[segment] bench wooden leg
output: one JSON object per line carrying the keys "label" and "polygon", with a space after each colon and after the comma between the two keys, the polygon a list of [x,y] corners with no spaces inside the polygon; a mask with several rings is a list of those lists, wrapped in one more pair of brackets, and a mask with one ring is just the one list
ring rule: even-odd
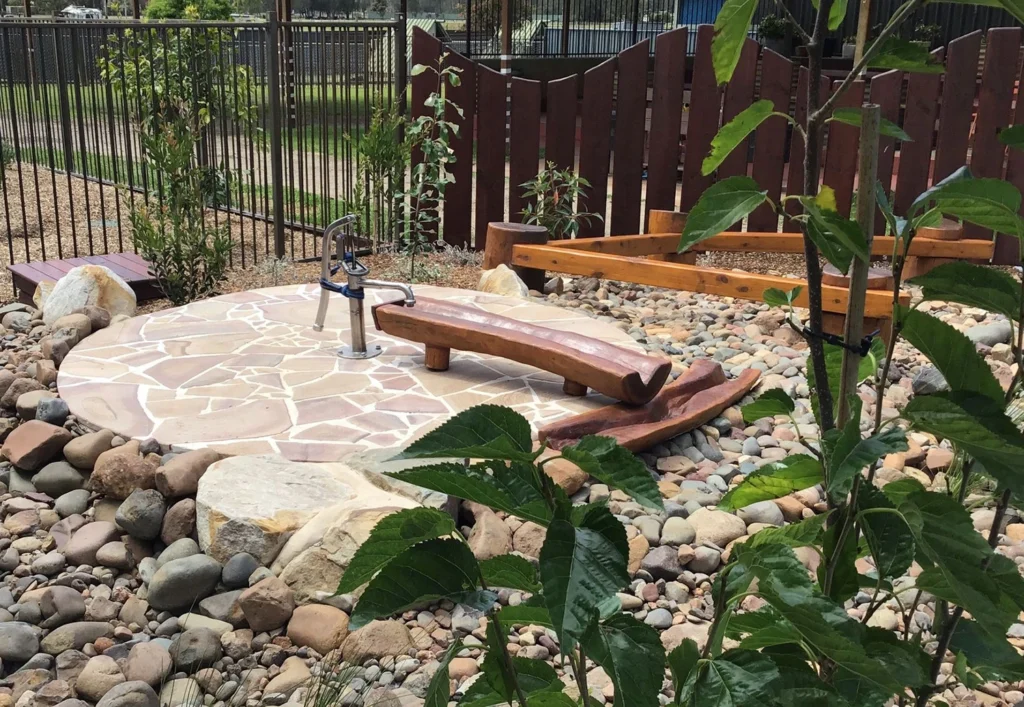
{"label": "bench wooden leg", "polygon": [[448,370],[450,363],[450,349],[441,347],[430,346],[428,345],[425,351],[425,365],[428,370],[437,371],[444,371]]}
{"label": "bench wooden leg", "polygon": [[563,385],[563,392],[568,395],[572,396],[581,397],[586,395],[588,390],[587,386],[575,382],[565,378]]}

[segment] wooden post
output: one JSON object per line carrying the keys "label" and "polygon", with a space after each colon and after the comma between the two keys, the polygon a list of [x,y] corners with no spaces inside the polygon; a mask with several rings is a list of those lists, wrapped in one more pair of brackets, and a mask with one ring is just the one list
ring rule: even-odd
{"label": "wooden post", "polygon": [[517,244],[546,244],[548,239],[547,230],[540,226],[507,222],[492,222],[488,224],[483,263],[483,269],[487,270],[495,268],[501,264],[511,267],[531,290],[543,291],[545,279],[545,271],[513,265],[513,246]]}
{"label": "wooden post", "polygon": [[[648,228],[650,233],[654,234],[675,233],[682,234],[687,216],[686,212],[653,209],[650,211]],[[652,259],[691,265],[696,265],[697,252],[692,251],[681,253],[674,253],[649,256]]]}
{"label": "wooden post", "polygon": [[501,48],[500,67],[501,73],[507,75],[511,74],[512,37],[511,36],[512,30],[511,11],[510,4],[511,0],[501,0],[500,11],[501,11],[500,24],[500,30],[501,34],[500,39]]}
{"label": "wooden post", "polygon": [[[955,241],[962,240],[964,233],[963,225],[955,220],[943,218],[939,225],[932,227],[925,227],[918,230],[916,237],[921,238],[949,241]],[[956,258],[946,258],[919,256],[908,256],[904,267],[903,276],[905,280],[928,272],[939,265],[956,261]]]}
{"label": "wooden post", "polygon": [[447,371],[450,365],[450,349],[427,345],[425,348],[425,366],[428,370],[435,371]]}

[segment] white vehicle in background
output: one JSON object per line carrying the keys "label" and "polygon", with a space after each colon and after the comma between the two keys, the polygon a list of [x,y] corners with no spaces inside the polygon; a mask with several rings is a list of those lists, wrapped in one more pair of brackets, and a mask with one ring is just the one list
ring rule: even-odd
{"label": "white vehicle in background", "polygon": [[96,19],[102,19],[103,13],[98,9],[73,5],[69,5],[57,14],[59,16],[71,19],[85,20]]}

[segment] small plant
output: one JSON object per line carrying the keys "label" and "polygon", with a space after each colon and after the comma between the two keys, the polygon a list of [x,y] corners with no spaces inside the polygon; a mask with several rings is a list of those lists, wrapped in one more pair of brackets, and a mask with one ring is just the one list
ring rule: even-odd
{"label": "small plant", "polygon": [[921,23],[914,28],[913,35],[913,40],[918,42],[925,43],[930,47],[937,40],[942,36],[942,25]]}
{"label": "small plant", "polygon": [[592,219],[602,220],[602,215],[593,213],[577,211],[576,206],[591,186],[587,179],[578,176],[573,169],[558,170],[553,162],[547,162],[545,167],[531,180],[520,185],[526,190],[522,194],[528,201],[526,208],[521,212],[523,223],[542,226],[547,229],[551,239],[574,238],[577,234],[581,224],[589,224]]}
{"label": "small plant", "polygon": [[392,215],[396,208],[394,193],[395,185],[401,185],[409,155],[409,145],[399,139],[399,132],[404,119],[392,109],[381,107],[374,107],[369,128],[356,142],[356,150],[361,160],[359,178],[356,189],[363,198],[360,210],[356,212],[369,223],[362,224],[361,233],[372,234],[374,250],[379,249],[383,242],[393,240],[395,223]]}
{"label": "small plant", "polygon": [[147,199],[136,201],[129,215],[134,240],[141,255],[148,262],[162,293],[177,306],[213,295],[224,277],[232,244],[226,227],[207,224],[204,217],[205,206],[209,200],[207,172],[196,164],[197,139],[193,122],[182,116],[167,123],[160,134],[140,133],[140,140],[146,162],[160,176],[159,193],[150,194]]}
{"label": "small plant", "polygon": [[0,146],[0,184],[6,181],[6,169],[14,164],[16,155],[14,149],[6,143],[2,143]]}
{"label": "small plant", "polygon": [[268,256],[260,262],[256,269],[258,273],[272,281],[272,286],[277,286],[280,282],[283,275],[288,269],[292,265],[292,261],[286,256],[279,258]]}
{"label": "small plant", "polygon": [[786,20],[775,15],[767,15],[760,20],[757,32],[759,37],[764,40],[780,40],[785,39],[790,27],[790,23]]}
{"label": "small plant", "polygon": [[418,64],[413,67],[412,77],[431,71],[437,76],[437,88],[424,100],[424,106],[431,111],[412,122],[407,131],[409,151],[418,150],[422,153],[422,160],[412,168],[409,191],[401,195],[405,209],[403,246],[410,256],[410,281],[416,281],[416,256],[430,245],[438,219],[438,209],[443,202],[446,186],[456,180],[448,167],[457,160],[450,146],[451,137],[458,134],[459,126],[446,119],[446,110],[449,106],[462,117],[463,111],[459,106],[445,97],[445,85],[460,86],[461,68],[444,65],[449,54],[445,51],[438,60],[436,67]]}

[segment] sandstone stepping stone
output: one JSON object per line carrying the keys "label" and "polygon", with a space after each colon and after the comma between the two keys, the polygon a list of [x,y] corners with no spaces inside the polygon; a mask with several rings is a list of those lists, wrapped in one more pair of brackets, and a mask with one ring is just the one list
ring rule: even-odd
{"label": "sandstone stepping stone", "polygon": [[72,439],[71,433],[64,429],[39,420],[31,420],[19,426],[6,439],[0,453],[18,468],[28,471],[36,471],[57,457],[66,444]]}
{"label": "sandstone stepping stone", "polygon": [[[337,517],[355,509],[384,507],[399,508],[414,505],[401,497],[375,487],[360,474],[341,464],[313,464],[288,461],[278,455],[230,457],[212,464],[202,477],[197,496],[197,529],[201,549],[215,559],[225,562],[240,552],[247,552],[269,567],[290,535],[301,528],[321,511],[330,508]],[[309,538],[306,547],[325,536],[322,529],[320,534]]]}
{"label": "sandstone stepping stone", "polygon": [[287,636],[295,645],[311,647],[323,656],[341,646],[348,634],[349,616],[339,609],[328,605],[310,604],[296,608],[287,626]]}
{"label": "sandstone stepping stone", "polygon": [[65,459],[79,469],[91,470],[102,453],[108,451],[111,447],[111,442],[114,436],[113,432],[109,430],[100,430],[74,439],[67,443],[63,450]]}
{"label": "sandstone stepping stone", "polygon": [[117,526],[108,521],[95,521],[84,525],[76,531],[63,549],[66,557],[71,564],[82,564],[95,565],[97,561],[96,554],[100,547],[108,543],[119,539],[121,534]]}
{"label": "sandstone stepping stone", "polygon": [[161,610],[171,610],[187,608],[210,594],[213,590],[220,578],[222,567],[215,559],[199,554],[170,561],[158,568],[150,580],[147,599],[152,607]]}

